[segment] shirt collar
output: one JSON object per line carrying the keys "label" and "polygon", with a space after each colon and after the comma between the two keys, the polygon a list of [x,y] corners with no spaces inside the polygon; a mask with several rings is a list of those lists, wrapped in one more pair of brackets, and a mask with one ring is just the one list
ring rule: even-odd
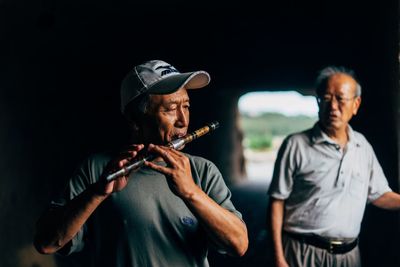
{"label": "shirt collar", "polygon": [[[326,142],[328,143],[337,145],[337,143],[328,136],[321,128],[319,124],[319,122],[318,122],[316,123],[315,123],[312,129],[311,136],[311,141],[315,144],[317,144]],[[362,143],[359,141],[354,133],[354,131],[350,125],[348,125],[348,134],[349,140],[347,144],[348,145],[353,145],[359,147]]]}

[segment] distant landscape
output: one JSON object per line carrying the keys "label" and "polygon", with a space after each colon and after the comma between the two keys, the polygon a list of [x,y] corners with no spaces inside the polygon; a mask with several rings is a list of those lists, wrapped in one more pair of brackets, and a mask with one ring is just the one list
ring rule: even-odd
{"label": "distant landscape", "polygon": [[274,149],[274,139],[281,139],[288,134],[304,130],[312,126],[317,121],[317,117],[311,117],[303,115],[293,116],[288,116],[278,113],[263,113],[255,116],[250,114],[242,113],[240,119],[241,127],[244,133],[244,147],[253,150],[269,150]]}

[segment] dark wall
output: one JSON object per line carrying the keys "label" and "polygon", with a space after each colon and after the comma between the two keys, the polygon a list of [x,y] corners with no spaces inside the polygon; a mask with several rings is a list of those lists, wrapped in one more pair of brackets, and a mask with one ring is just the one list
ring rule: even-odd
{"label": "dark wall", "polygon": [[[33,266],[32,261],[44,266],[52,266],[52,260],[32,254],[31,241],[35,220],[55,191],[59,190],[80,160],[92,152],[122,145],[127,134],[119,110],[118,93],[120,81],[131,67],[146,60],[159,58],[171,63],[183,71],[202,69],[209,71],[213,79],[209,87],[192,94],[192,130],[209,121],[218,120],[222,126],[216,132],[195,142],[188,147],[189,151],[208,157],[218,165],[230,184],[241,177],[237,162],[240,158],[240,149],[236,146],[239,134],[235,121],[236,100],[246,91],[288,89],[296,88],[309,92],[318,69],[328,64],[341,64],[355,69],[363,86],[363,101],[360,113],[353,122],[354,127],[365,134],[372,144],[393,189],[398,191],[399,153],[398,123],[398,30],[399,18],[397,1],[381,1],[377,3],[366,3],[362,1],[319,1],[304,3],[297,1],[281,1],[273,4],[254,1],[159,1],[146,2],[130,1],[50,1],[0,0],[0,155],[0,266]],[[362,233],[362,247],[367,266],[399,266],[395,242],[399,237],[399,214],[371,209],[367,210]]]}

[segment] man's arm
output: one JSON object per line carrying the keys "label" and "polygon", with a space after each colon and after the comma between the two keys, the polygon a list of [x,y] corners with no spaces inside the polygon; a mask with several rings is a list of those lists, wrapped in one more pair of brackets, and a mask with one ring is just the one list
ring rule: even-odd
{"label": "man's arm", "polygon": [[391,210],[400,210],[400,194],[393,192],[387,192],[380,196],[379,198],[372,202],[372,204],[380,208]]}
{"label": "man's arm", "polygon": [[72,240],[82,227],[83,225],[94,211],[106,197],[105,195],[98,195],[95,191],[93,185],[72,200],[66,206],[52,208],[45,213],[39,220],[37,223],[36,233],[34,239],[34,245],[38,252],[44,254],[52,254],[62,248]]}
{"label": "man's arm", "polygon": [[247,229],[245,225],[235,214],[220,206],[205,193],[200,187],[196,186],[184,199],[188,206],[201,221],[211,239],[227,251],[229,255],[243,256],[247,250],[248,246],[248,240]]}
{"label": "man's arm", "polygon": [[275,263],[277,267],[288,267],[288,263],[286,261],[284,254],[282,242],[282,229],[284,213],[284,208],[285,202],[284,200],[276,199],[271,197],[271,224],[272,238],[274,250]]}
{"label": "man's arm", "polygon": [[232,255],[242,256],[247,251],[248,245],[248,238],[246,225],[234,214],[219,205],[204,192],[199,186],[194,183],[191,173],[191,169],[189,159],[181,153],[175,150],[159,146],[149,145],[149,151],[159,154],[167,163],[167,167],[160,166],[150,162],[146,162],[146,165],[164,174],[171,179],[173,186],[174,193],[183,199],[188,207],[196,216],[202,224],[210,238],[222,247],[226,251]]}
{"label": "man's arm", "polygon": [[[51,208],[41,216],[37,223],[37,227],[34,239],[34,246],[41,254],[52,254],[62,248],[74,238],[91,215],[102,202],[110,195],[123,189],[128,184],[128,176],[123,176],[109,182],[100,181],[89,186],[80,194],[70,201],[64,206],[60,206]],[[104,170],[103,175],[107,174],[112,170],[118,169],[125,165],[137,155],[137,152],[143,149],[144,145],[132,145],[128,151],[124,152],[117,158],[110,162]]]}

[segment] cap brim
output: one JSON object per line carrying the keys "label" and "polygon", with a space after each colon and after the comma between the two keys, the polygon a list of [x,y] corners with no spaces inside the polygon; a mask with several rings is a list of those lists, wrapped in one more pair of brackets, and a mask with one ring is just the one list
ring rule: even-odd
{"label": "cap brim", "polygon": [[187,89],[198,89],[204,87],[209,84],[210,80],[210,76],[207,72],[203,71],[195,71],[197,72],[179,73],[181,74],[172,75],[157,82],[152,85],[148,88],[147,92],[151,94],[167,94],[175,92],[184,86]]}

